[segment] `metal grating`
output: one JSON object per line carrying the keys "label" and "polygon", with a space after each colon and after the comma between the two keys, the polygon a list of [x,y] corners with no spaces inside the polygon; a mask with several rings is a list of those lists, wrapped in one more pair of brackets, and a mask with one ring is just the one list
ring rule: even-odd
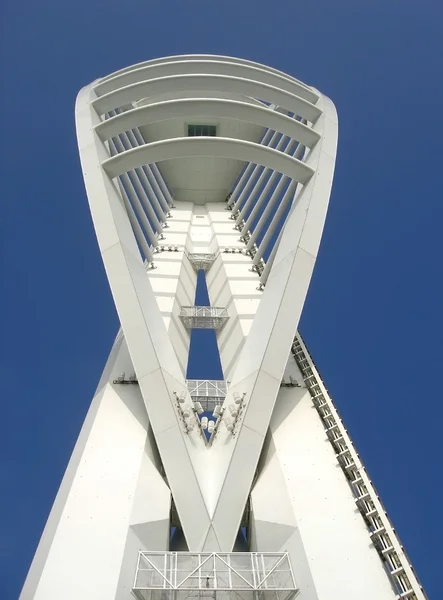
{"label": "metal grating", "polygon": [[265,600],[291,600],[297,591],[287,553],[208,553],[168,552],[140,552],[132,594],[139,600],[184,600],[188,598],[211,598],[219,600],[254,600],[259,598]]}
{"label": "metal grating", "polygon": [[223,404],[224,399],[227,393],[227,385],[225,381],[221,380],[188,380],[187,383],[188,390],[192,399],[201,403],[204,410],[212,412],[215,406],[219,404]]}
{"label": "metal grating", "polygon": [[192,265],[195,271],[204,270],[202,271],[207,272],[215,261],[216,255],[207,253],[188,253],[188,258]]}
{"label": "metal grating", "polygon": [[186,329],[214,329],[219,330],[223,328],[229,317],[228,312],[226,308],[202,306],[183,306],[181,308],[179,316]]}

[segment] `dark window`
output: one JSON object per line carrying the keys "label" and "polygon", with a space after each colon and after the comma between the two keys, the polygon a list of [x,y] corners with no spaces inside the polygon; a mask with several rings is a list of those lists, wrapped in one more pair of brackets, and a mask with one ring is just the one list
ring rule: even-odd
{"label": "dark window", "polygon": [[216,136],[216,125],[188,125],[188,136]]}

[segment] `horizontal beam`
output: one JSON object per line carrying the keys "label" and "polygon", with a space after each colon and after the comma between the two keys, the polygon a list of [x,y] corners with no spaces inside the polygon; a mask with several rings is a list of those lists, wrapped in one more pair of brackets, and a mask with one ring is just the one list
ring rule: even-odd
{"label": "horizontal beam", "polygon": [[161,162],[167,160],[192,157],[209,156],[238,160],[263,165],[283,174],[303,184],[307,183],[314,173],[314,169],[295,158],[273,149],[248,141],[217,137],[190,137],[165,140],[144,145],[121,153],[102,162],[103,168],[109,177],[114,178],[126,172],[146,164]]}
{"label": "horizontal beam", "polygon": [[302,98],[279,88],[252,80],[232,76],[199,74],[184,75],[165,77],[135,83],[100,96],[91,103],[99,115],[147,97],[153,97],[164,93],[191,92],[197,93],[198,91],[232,93],[232,89],[238,94],[263,99],[296,114],[314,123],[322,113],[320,109]]}
{"label": "horizontal beam", "polygon": [[232,76],[256,81],[260,83],[272,86],[298,96],[314,104],[318,101],[318,95],[305,86],[295,81],[276,73],[271,72],[256,65],[249,65],[227,61],[213,60],[185,59],[187,60],[174,60],[161,63],[144,65],[123,73],[119,73],[110,78],[100,82],[94,86],[95,93],[100,96],[132,84],[164,77],[188,74],[207,74]]}
{"label": "horizontal beam", "polygon": [[179,55],[168,57],[164,57],[141,62],[121,69],[98,80],[94,87],[102,82],[106,81],[120,75],[146,66],[163,64],[169,62],[182,60],[219,61],[227,62],[235,64],[245,65],[258,67],[265,71],[272,73],[277,74],[286,79],[297,82],[301,86],[311,91],[319,99],[319,93],[305,84],[301,81],[281,71],[254,61],[232,57],[219,55],[197,54],[190,54],[188,55]]}
{"label": "horizontal beam", "polygon": [[199,117],[222,118],[228,118],[247,122],[274,130],[300,142],[309,148],[313,147],[320,137],[319,133],[299,121],[270,109],[244,102],[222,99],[191,98],[172,100],[151,104],[127,111],[104,121],[95,127],[96,134],[104,141],[131,129],[170,119]]}

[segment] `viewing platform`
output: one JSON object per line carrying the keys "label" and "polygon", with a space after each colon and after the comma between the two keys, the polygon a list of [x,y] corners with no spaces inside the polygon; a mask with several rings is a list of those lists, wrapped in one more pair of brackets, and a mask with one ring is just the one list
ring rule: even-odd
{"label": "viewing platform", "polygon": [[195,271],[203,270],[206,273],[210,268],[215,261],[216,255],[209,253],[188,253],[188,258],[193,267]]}
{"label": "viewing platform", "polygon": [[190,598],[209,598],[220,600],[291,600],[297,591],[287,553],[264,553],[260,552],[246,553],[200,553],[178,552],[140,552],[132,594],[139,600],[184,600]]}
{"label": "viewing platform", "polygon": [[210,329],[221,330],[224,326],[229,318],[227,308],[202,306],[183,306],[180,311],[179,316],[185,328],[189,330],[192,329]]}
{"label": "viewing platform", "polygon": [[199,401],[205,411],[213,411],[216,405],[221,405],[226,397],[227,391],[227,385],[225,381],[221,380],[188,380],[187,383],[188,390],[191,397],[194,402]]}

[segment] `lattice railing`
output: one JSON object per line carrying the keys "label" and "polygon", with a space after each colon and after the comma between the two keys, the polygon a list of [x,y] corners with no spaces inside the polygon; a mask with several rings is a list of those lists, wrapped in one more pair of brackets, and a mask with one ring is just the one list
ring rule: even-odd
{"label": "lattice railing", "polygon": [[259,598],[266,600],[290,600],[296,594],[297,590],[287,553],[263,553],[259,552],[247,553],[200,553],[178,552],[140,552],[132,594],[139,600],[166,600],[207,597],[222,600],[252,600]]}
{"label": "lattice railing", "polygon": [[210,411],[214,410],[215,406],[222,404],[227,393],[227,386],[225,381],[221,380],[188,380],[187,383],[188,390],[193,401],[199,401],[205,411]]}
{"label": "lattice railing", "polygon": [[216,253],[188,253],[187,256],[194,269],[197,271],[202,270],[206,272],[210,269],[216,258]]}
{"label": "lattice railing", "polygon": [[224,326],[229,318],[227,308],[202,306],[183,306],[180,310],[179,316],[184,325],[187,329],[200,328],[207,329],[207,328],[220,330]]}

